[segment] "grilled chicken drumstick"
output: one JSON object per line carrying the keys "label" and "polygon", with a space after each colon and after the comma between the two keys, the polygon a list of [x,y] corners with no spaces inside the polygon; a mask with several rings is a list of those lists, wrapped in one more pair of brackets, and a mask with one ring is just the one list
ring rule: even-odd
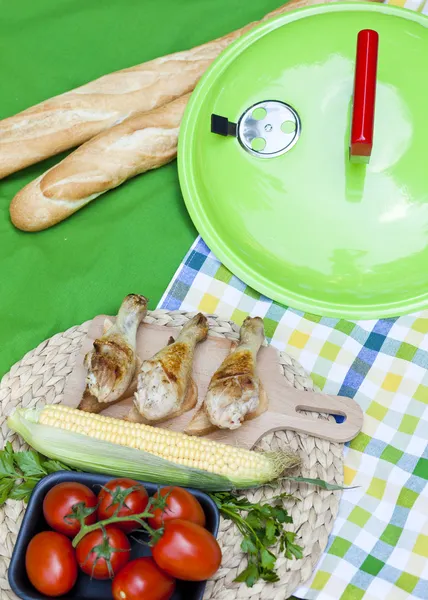
{"label": "grilled chicken drumstick", "polygon": [[94,341],[93,348],[85,357],[85,365],[87,369],[86,388],[81,402],[78,408],[85,411],[96,413],[100,412],[108,405],[118,402],[129,387],[137,367],[136,342],[137,328],[147,313],[148,300],[143,296],[132,294],[126,296],[120,308],[116,321],[101,338]]}
{"label": "grilled chicken drumstick", "polygon": [[211,379],[205,401],[205,410],[212,424],[223,429],[235,429],[239,427],[246,416],[257,411],[260,399],[260,383],[255,371],[257,353],[264,339],[264,331],[263,320],[259,317],[246,317],[240,331],[240,342],[234,351],[228,355]]}
{"label": "grilled chicken drumstick", "polygon": [[206,339],[208,332],[208,325],[206,317],[199,313],[188,322],[182,329],[176,340],[165,347],[149,360],[144,361],[139,372],[137,390],[134,399],[134,406],[127,419],[142,422],[159,422],[179,415],[195,406],[197,402],[197,388],[191,377],[194,352],[197,343]]}

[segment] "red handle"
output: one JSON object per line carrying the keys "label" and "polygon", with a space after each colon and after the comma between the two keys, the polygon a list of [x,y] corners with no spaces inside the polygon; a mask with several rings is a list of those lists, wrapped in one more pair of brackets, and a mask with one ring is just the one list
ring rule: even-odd
{"label": "red handle", "polygon": [[350,158],[352,162],[369,162],[373,144],[376,85],[379,36],[377,32],[368,29],[360,31],[358,35],[357,46],[354,89],[352,122],[350,146]]}

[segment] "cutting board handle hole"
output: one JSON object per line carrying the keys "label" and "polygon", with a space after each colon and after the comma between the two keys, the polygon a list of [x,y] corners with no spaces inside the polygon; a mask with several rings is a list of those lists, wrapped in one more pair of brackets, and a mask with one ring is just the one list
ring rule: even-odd
{"label": "cutting board handle hole", "polygon": [[296,408],[296,412],[300,414],[303,412],[310,412],[320,414],[327,414],[333,416],[338,424],[342,424],[346,421],[347,417],[346,413],[341,411],[336,408],[334,410],[330,410],[324,407],[321,409],[314,409],[313,407],[309,407],[302,405],[297,405]]}

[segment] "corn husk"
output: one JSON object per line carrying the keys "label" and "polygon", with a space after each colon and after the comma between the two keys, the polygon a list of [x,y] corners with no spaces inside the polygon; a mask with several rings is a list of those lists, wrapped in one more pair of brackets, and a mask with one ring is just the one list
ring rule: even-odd
{"label": "corn husk", "polygon": [[[273,480],[282,475],[286,469],[294,468],[299,463],[299,458],[294,453],[285,451],[264,453],[263,468],[258,467],[257,472],[247,473],[243,476],[232,473],[228,476],[186,466],[167,460],[149,452],[94,438],[59,427],[39,423],[39,418],[43,409],[18,409],[8,420],[8,426],[17,433],[32,447],[49,458],[58,460],[69,466],[88,472],[104,473],[116,476],[129,477],[153,483],[177,485],[213,491],[237,489],[256,487]],[[242,450],[250,455],[252,451]]]}

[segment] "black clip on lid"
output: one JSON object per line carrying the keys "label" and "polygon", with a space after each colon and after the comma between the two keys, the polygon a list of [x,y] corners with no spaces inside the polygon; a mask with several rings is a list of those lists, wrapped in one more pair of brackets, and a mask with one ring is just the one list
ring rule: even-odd
{"label": "black clip on lid", "polygon": [[211,132],[217,134],[224,136],[231,136],[236,137],[237,133],[237,124],[230,121],[225,117],[219,115],[213,114],[211,116]]}

